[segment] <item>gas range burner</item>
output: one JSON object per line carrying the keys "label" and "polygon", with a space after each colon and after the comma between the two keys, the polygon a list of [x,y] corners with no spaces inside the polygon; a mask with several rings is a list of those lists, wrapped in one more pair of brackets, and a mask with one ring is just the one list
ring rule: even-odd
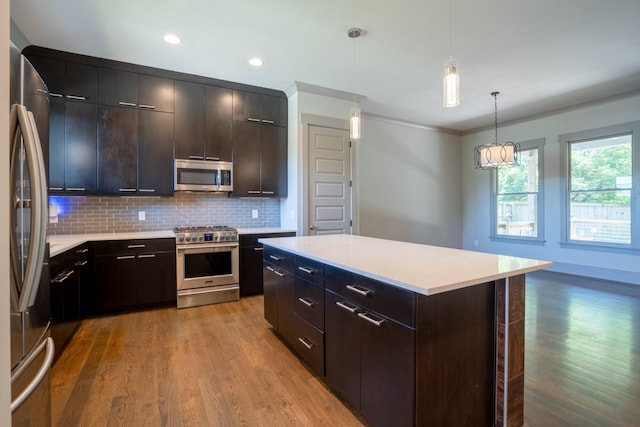
{"label": "gas range burner", "polygon": [[191,244],[208,244],[234,242],[238,242],[238,234],[236,229],[228,226],[184,226],[182,227],[176,227],[174,231],[176,235],[176,241],[178,245]]}

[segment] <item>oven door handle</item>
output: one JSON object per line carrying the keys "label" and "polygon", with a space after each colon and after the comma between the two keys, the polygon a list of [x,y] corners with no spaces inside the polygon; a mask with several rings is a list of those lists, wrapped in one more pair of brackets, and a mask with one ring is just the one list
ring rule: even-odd
{"label": "oven door handle", "polygon": [[227,252],[231,250],[239,249],[239,245],[236,241],[235,243],[218,243],[210,245],[205,246],[201,246],[193,247],[196,245],[180,245],[176,246],[178,253],[187,255],[190,254],[211,253],[220,252]]}

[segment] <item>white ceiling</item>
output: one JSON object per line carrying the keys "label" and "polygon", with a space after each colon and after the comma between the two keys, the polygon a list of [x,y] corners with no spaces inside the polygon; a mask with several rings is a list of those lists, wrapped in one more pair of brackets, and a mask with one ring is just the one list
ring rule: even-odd
{"label": "white ceiling", "polygon": [[[640,89],[640,0],[452,0],[452,54],[460,62],[461,84],[461,105],[450,110],[442,107],[442,67],[449,54],[449,0],[83,0],[11,0],[11,17],[32,44],[78,53],[272,88],[286,91],[295,81],[363,95],[362,112],[437,127],[465,131],[493,124],[493,91],[498,91],[499,122],[526,117]],[[163,42],[162,35],[173,31],[182,37],[184,43],[174,47]],[[360,26],[367,34],[355,42],[347,37],[347,29]],[[247,60],[258,55],[266,62],[260,70],[249,66]]]}

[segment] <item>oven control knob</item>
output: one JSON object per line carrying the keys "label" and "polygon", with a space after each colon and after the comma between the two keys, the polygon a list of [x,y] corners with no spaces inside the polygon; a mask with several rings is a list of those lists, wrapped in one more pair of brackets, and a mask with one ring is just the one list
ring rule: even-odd
{"label": "oven control knob", "polygon": [[184,240],[184,236],[179,236],[178,240],[179,242],[183,242]]}
{"label": "oven control knob", "polygon": [[203,236],[199,236],[198,239],[200,241],[204,240],[203,239]]}
{"label": "oven control knob", "polygon": [[186,236],[185,239],[188,243],[191,239],[191,236]]}

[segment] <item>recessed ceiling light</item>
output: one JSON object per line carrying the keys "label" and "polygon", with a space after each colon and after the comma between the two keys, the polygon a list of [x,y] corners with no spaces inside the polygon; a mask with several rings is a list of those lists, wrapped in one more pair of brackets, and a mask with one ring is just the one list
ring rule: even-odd
{"label": "recessed ceiling light", "polygon": [[170,44],[172,44],[176,45],[181,43],[182,41],[180,37],[174,34],[170,33],[164,35],[164,41]]}
{"label": "recessed ceiling light", "polygon": [[256,58],[252,58],[249,60],[249,64],[255,67],[259,67],[263,65],[263,60],[260,59],[260,58],[254,57]]}

